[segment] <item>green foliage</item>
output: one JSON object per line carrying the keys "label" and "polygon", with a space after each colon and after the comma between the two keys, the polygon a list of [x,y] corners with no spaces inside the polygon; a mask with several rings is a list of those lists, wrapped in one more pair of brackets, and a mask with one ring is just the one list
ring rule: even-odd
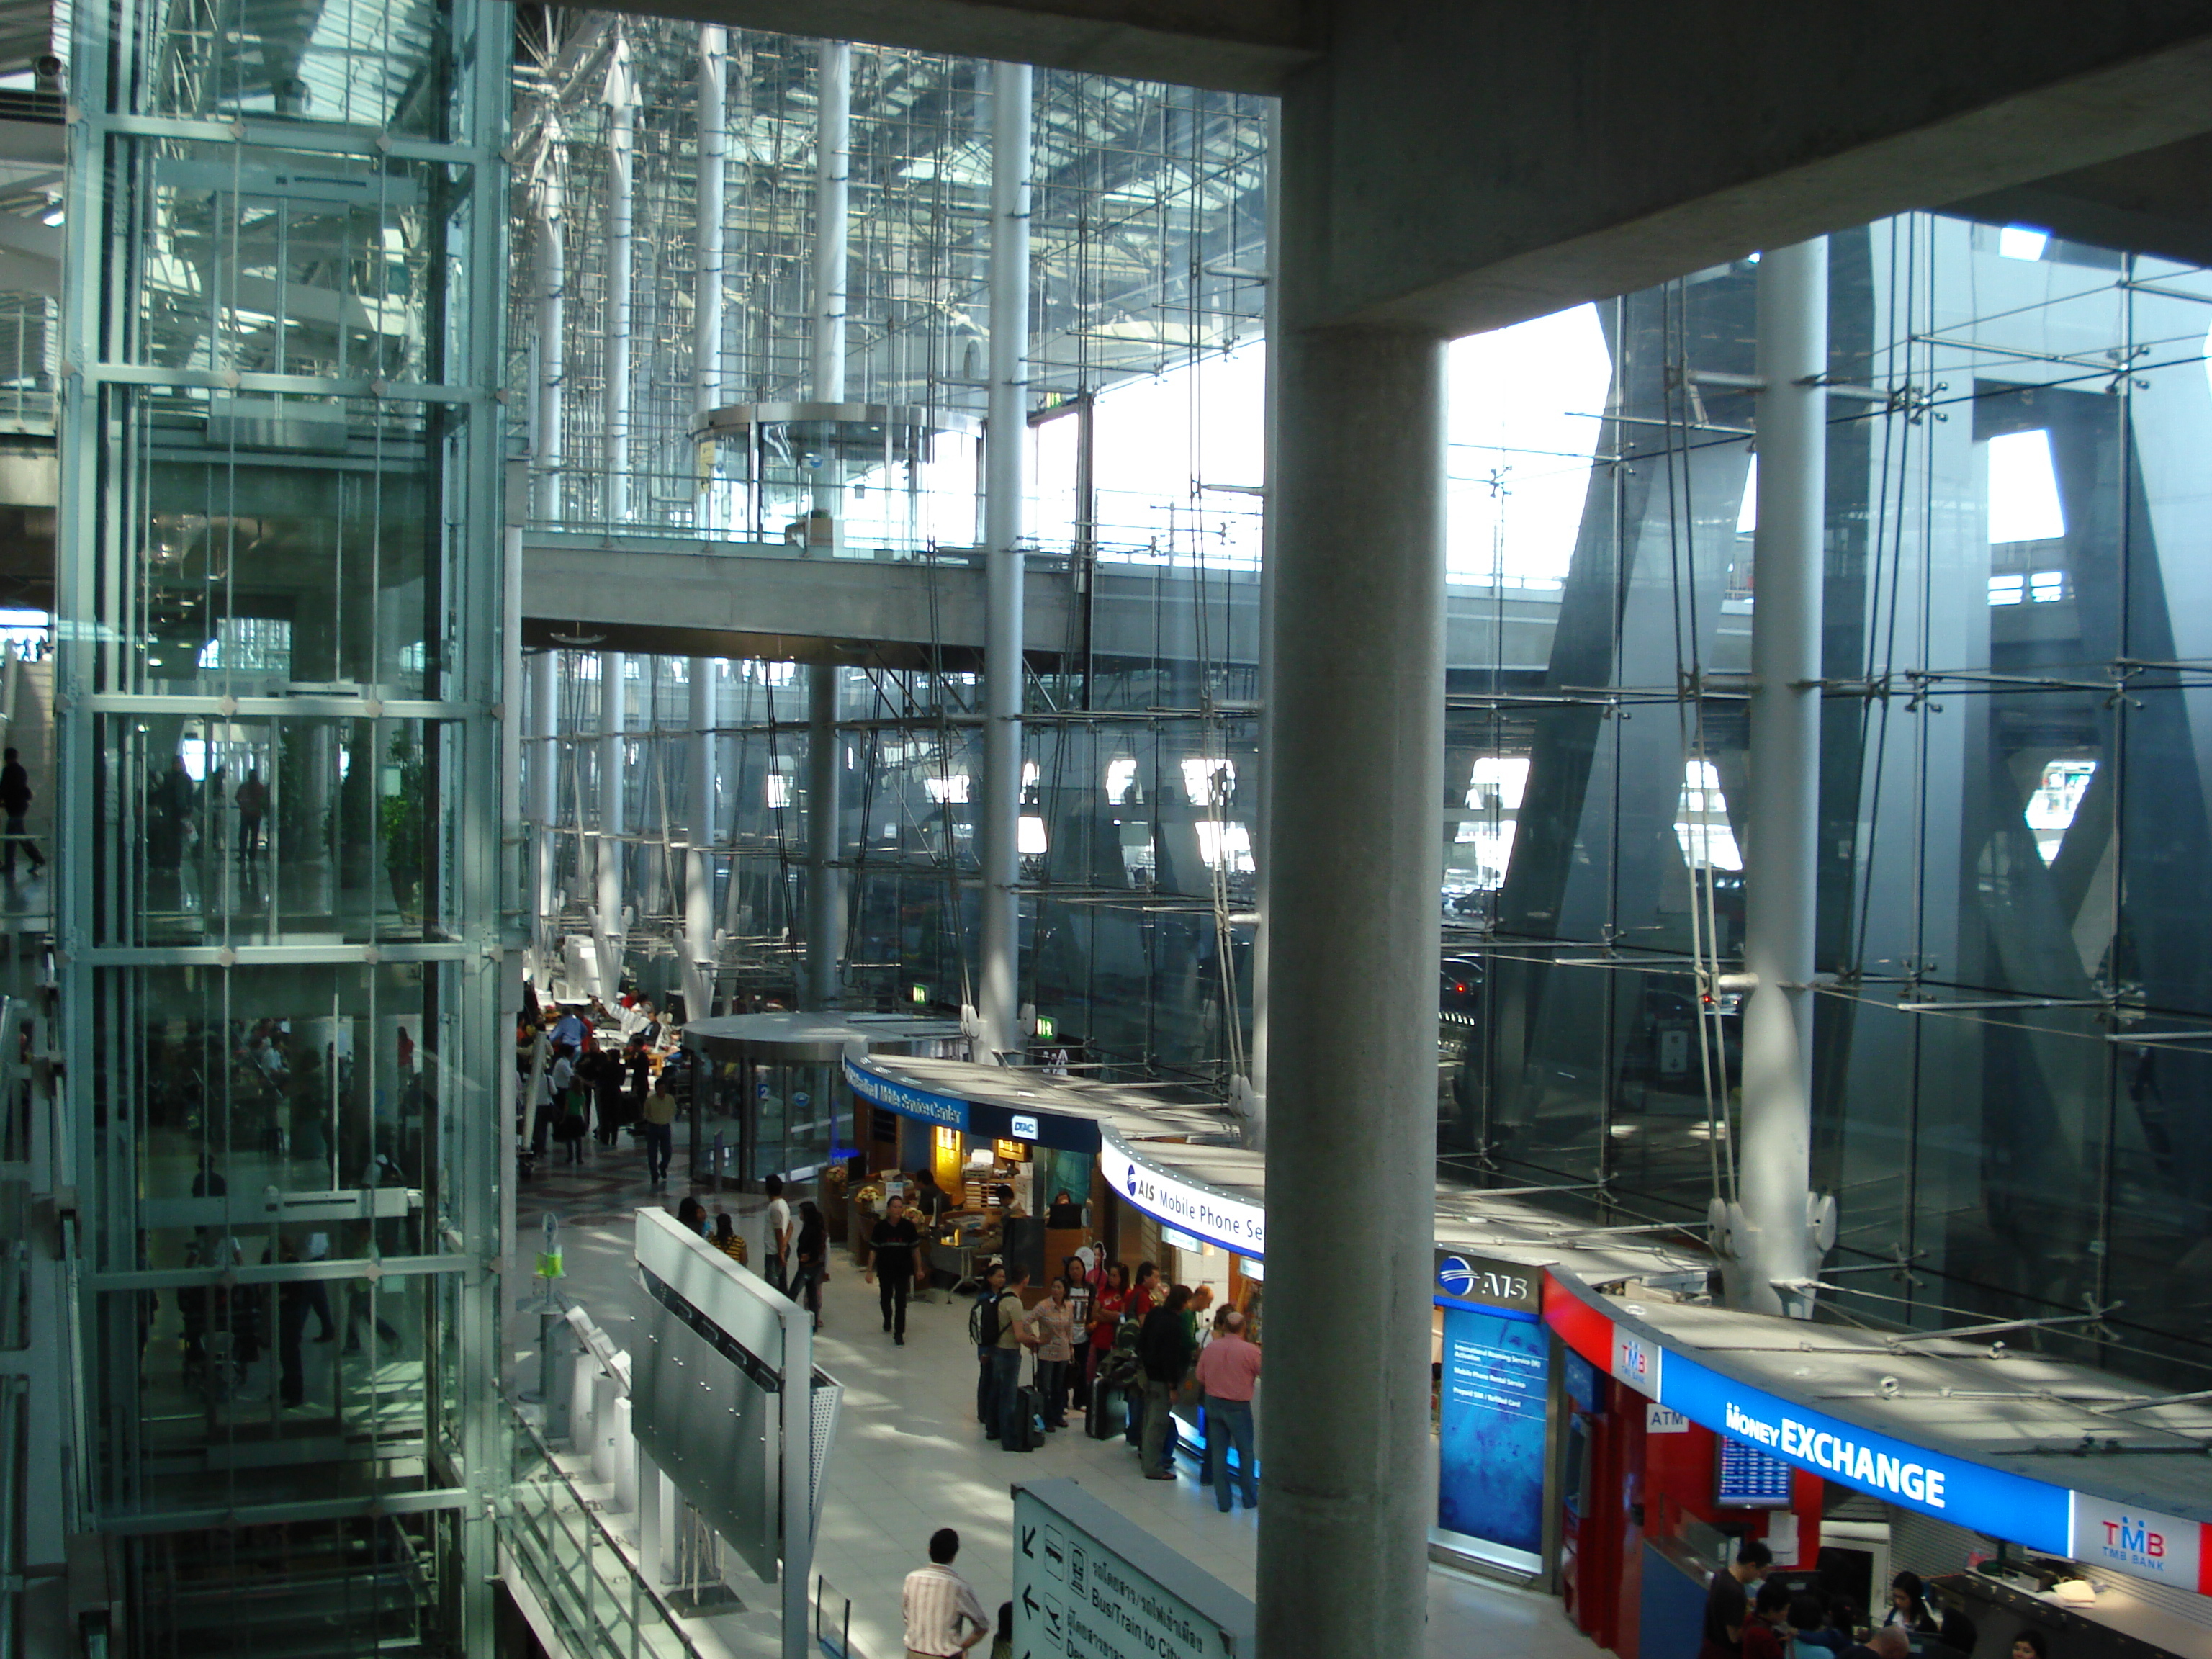
{"label": "green foliage", "polygon": [[423,752],[404,726],[393,732],[387,752],[387,761],[398,768],[398,793],[384,796],[380,802],[380,824],[384,842],[386,868],[419,879],[424,853],[425,813],[425,763]]}

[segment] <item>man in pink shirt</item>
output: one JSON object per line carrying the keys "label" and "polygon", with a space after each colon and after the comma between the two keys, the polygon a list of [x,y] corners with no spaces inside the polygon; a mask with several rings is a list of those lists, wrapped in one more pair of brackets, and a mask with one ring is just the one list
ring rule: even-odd
{"label": "man in pink shirt", "polygon": [[1261,1350],[1241,1336],[1245,1322],[1242,1312],[1228,1311],[1222,1328],[1200,1353],[1195,1374],[1205,1396],[1205,1427],[1210,1477],[1219,1511],[1228,1513],[1231,1504],[1227,1456],[1232,1441],[1236,1448],[1245,1507],[1255,1510],[1260,1498],[1255,1455],[1253,1397],[1261,1367]]}

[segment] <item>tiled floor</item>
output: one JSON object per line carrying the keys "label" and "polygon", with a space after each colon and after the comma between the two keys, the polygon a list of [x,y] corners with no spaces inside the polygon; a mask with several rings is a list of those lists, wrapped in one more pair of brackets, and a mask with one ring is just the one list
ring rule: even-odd
{"label": "tiled floor", "polygon": [[[1012,1550],[1010,1484],[1048,1476],[1069,1476],[1243,1595],[1253,1594],[1258,1514],[1239,1509],[1223,1516],[1188,1469],[1176,1483],[1148,1482],[1120,1438],[1092,1442],[1076,1426],[1051,1436],[1043,1449],[1025,1455],[1001,1453],[974,1422],[975,1362],[966,1340],[966,1304],[944,1298],[910,1309],[907,1346],[898,1348],[881,1329],[875,1291],[838,1250],[825,1294],[825,1328],[817,1338],[817,1363],[847,1388],[814,1567],[839,1596],[851,1599],[853,1645],[866,1659],[895,1659],[903,1650],[898,1609],[902,1576],[923,1560],[927,1539],[938,1526],[956,1526],[963,1539],[958,1565],[991,1609],[1008,1595]],[[580,1180],[555,1171],[523,1188],[519,1218],[526,1249],[547,1206],[568,1215],[570,1200],[590,1220],[564,1222],[569,1292],[622,1344],[628,1325],[629,1224],[613,1220],[623,1197],[644,1203],[657,1196],[641,1184],[617,1191],[620,1171],[642,1168],[639,1155],[626,1149],[602,1156]],[[1553,1598],[1437,1569],[1429,1577],[1430,1656],[1526,1656],[1528,1659],[1591,1659],[1601,1651],[1569,1626]],[[510,1356],[524,1354],[535,1328],[526,1317],[511,1326]],[[774,1591],[754,1585],[746,1599],[771,1606]],[[684,1189],[674,1185],[658,1196],[672,1206]]]}

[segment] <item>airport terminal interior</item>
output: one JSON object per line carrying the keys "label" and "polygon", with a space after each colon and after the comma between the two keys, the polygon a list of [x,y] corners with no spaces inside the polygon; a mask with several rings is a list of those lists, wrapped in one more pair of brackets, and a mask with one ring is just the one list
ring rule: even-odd
{"label": "airport terminal interior", "polygon": [[[1892,1659],[2154,1659],[2212,1654],[2212,25],[2157,7],[2061,30],[1975,0],[1976,27],[2051,41],[1985,55],[1966,21],[1827,6],[1718,27],[1595,8],[1591,40],[1486,40],[1475,6],[673,0],[634,13],[495,0],[0,0],[0,1659],[951,1658],[907,1588],[943,1525],[988,1616],[975,1655],[1765,1659],[1819,1646]],[[1072,1308],[1072,1352],[998,1358],[1002,1267],[1028,1336]],[[1212,1347],[1249,1337],[1266,1364],[1243,1411]],[[1715,1624],[1741,1560],[1759,1630]]]}

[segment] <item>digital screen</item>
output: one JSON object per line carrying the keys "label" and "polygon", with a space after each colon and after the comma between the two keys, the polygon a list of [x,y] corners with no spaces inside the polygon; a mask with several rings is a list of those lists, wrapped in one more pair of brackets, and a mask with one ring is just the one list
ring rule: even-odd
{"label": "digital screen", "polygon": [[1440,1473],[1437,1525],[1442,1529],[1504,1548],[1538,1565],[1542,1546],[1548,1382],[1547,1332],[1539,1322],[1455,1307],[1445,1310],[1440,1408]]}
{"label": "digital screen", "polygon": [[1791,1501],[1792,1465],[1733,1438],[1718,1437],[1719,1474],[1716,1503],[1723,1507],[1788,1508]]}

